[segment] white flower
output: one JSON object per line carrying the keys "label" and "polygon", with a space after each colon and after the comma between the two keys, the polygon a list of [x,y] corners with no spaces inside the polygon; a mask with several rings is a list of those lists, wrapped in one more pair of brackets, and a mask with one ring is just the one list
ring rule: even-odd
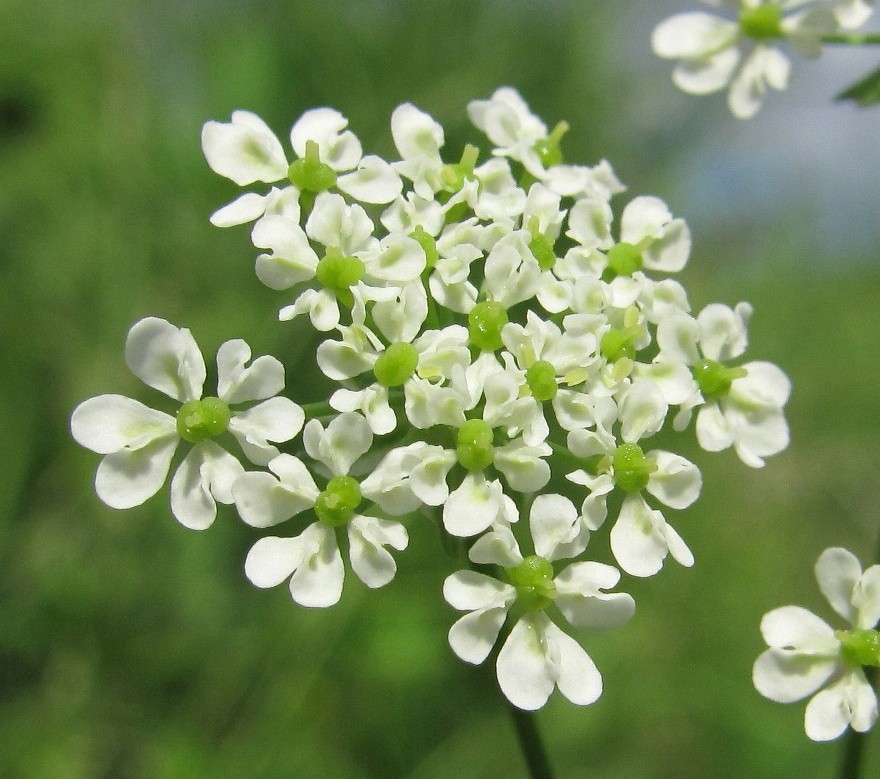
{"label": "white flower", "polygon": [[841,26],[846,29],[854,29],[862,26],[870,17],[874,11],[875,0],[835,0],[834,5],[834,12],[837,19]]}
{"label": "white flower", "polygon": [[[378,204],[390,203],[401,193],[402,185],[399,176],[388,163],[376,156],[363,156],[360,141],[347,127],[349,121],[335,109],[323,107],[306,111],[290,130],[290,142],[297,159],[291,165],[279,140],[262,119],[248,111],[234,111],[229,123],[209,121],[202,128],[202,149],[209,166],[217,173],[244,187],[256,182],[275,183],[283,180],[293,182],[293,188],[288,184],[281,190],[274,189],[266,196],[246,193],[213,214],[211,220],[216,226],[229,226],[254,220],[265,214],[280,213],[289,218],[298,219],[298,207],[283,208],[278,199],[296,202],[302,189],[318,192],[334,187],[362,202]],[[297,162],[304,163],[305,171],[296,171]],[[317,175],[318,166],[324,166]]]}
{"label": "white flower", "polygon": [[[652,48],[658,57],[680,60],[673,73],[673,81],[682,91],[699,95],[712,93],[729,86],[728,104],[732,113],[739,118],[746,119],[756,115],[768,86],[777,90],[785,90],[789,80],[790,60],[772,43],[787,39],[806,56],[817,56],[821,51],[818,37],[835,29],[836,24],[830,9],[818,7],[795,11],[806,0],[733,0],[730,4],[739,10],[738,21],[732,21],[702,12],[683,13],[670,17],[656,27],[652,36]],[[740,44],[750,40],[754,44],[744,57],[740,50]]]}
{"label": "white flower", "polygon": [[[249,472],[238,477],[231,490],[242,520],[253,526],[262,528],[276,525],[307,509],[312,509],[319,518],[298,536],[291,538],[272,536],[261,538],[249,551],[245,565],[245,574],[257,587],[272,587],[288,579],[292,598],[302,606],[327,607],[338,602],[343,589],[344,570],[335,531],[336,527],[345,525],[347,529],[350,562],[355,573],[368,587],[377,588],[391,582],[396,572],[396,564],[386,545],[402,552],[408,541],[406,529],[398,522],[357,512],[363,497],[379,500],[381,496],[364,482],[360,483],[348,474],[355,462],[368,451],[372,443],[372,434],[364,418],[354,413],[338,415],[325,430],[316,419],[306,425],[303,440],[309,456],[325,467],[330,477],[324,490],[320,490],[306,466],[296,457],[283,453],[269,463],[271,473]],[[411,511],[412,504],[401,504],[396,507]],[[392,501],[383,501],[385,507],[391,507]]]}
{"label": "white flower", "polygon": [[836,739],[850,726],[856,731],[865,732],[872,727],[878,716],[876,693],[865,677],[862,665],[880,666],[880,636],[875,629],[880,618],[880,565],[873,565],[863,573],[857,558],[844,548],[828,548],[819,557],[815,571],[820,588],[836,612],[853,626],[853,630],[835,631],[821,619],[805,609],[795,606],[781,607],[766,614],[761,623],[762,636],[770,648],[760,655],[754,665],[753,680],[758,691],[767,698],[781,703],[794,702],[813,695],[805,711],[805,731],[815,742]]}
{"label": "white flower", "polygon": [[749,362],[737,367],[729,367],[725,364],[743,354],[747,344],[747,322],[752,310],[748,303],[740,303],[733,310],[721,304],[711,304],[705,307],[695,319],[683,313],[669,316],[658,324],[657,338],[661,356],[691,365],[704,403],[699,406],[699,400],[685,403],[675,421],[675,427],[680,430],[688,425],[692,408],[698,405],[696,432],[699,445],[708,451],[719,451],[733,446],[741,461],[752,467],[763,467],[765,458],[781,451],[789,444],[789,429],[783,412],[791,391],[790,380],[775,364],[762,361]]}
{"label": "white flower", "polygon": [[569,623],[576,627],[607,631],[626,622],[634,613],[634,602],[628,594],[602,592],[618,584],[619,572],[611,566],[593,562],[572,563],[555,576],[552,561],[580,554],[586,546],[588,535],[578,526],[575,507],[564,496],[549,494],[536,497],[530,512],[530,524],[536,555],[524,558],[508,526],[500,525],[476,541],[469,554],[473,562],[504,567],[506,582],[474,571],[458,571],[444,581],[444,598],[456,609],[469,612],[453,624],[448,635],[451,648],[463,661],[477,665],[485,660],[496,641],[511,607],[518,602],[525,610],[504,641],[496,663],[497,680],[504,694],[515,706],[529,711],[543,707],[555,687],[576,705],[589,705],[602,694],[601,674],[582,647],[552,622],[544,611],[554,604]]}
{"label": "white flower", "polygon": [[[177,469],[171,483],[171,509],[177,520],[190,529],[206,529],[216,518],[216,502],[232,504],[232,483],[244,471],[240,463],[211,439],[228,430],[237,439],[245,455],[255,464],[266,465],[279,452],[271,442],[289,441],[301,430],[304,412],[288,398],[274,397],[284,386],[284,367],[272,356],[262,356],[247,365],[252,353],[244,341],[234,340],[223,343],[217,353],[218,397],[203,397],[202,390],[206,375],[204,360],[189,331],[157,318],[146,318],[132,326],[126,342],[126,360],[131,371],[150,386],[183,404],[175,417],[119,395],[102,395],[83,402],[74,410],[71,420],[72,436],[82,445],[105,456],[97,470],[95,486],[99,498],[113,508],[131,508],[153,496],[164,484],[174,455],[181,438],[195,444]],[[256,401],[263,401],[242,411],[232,411],[230,406]]]}

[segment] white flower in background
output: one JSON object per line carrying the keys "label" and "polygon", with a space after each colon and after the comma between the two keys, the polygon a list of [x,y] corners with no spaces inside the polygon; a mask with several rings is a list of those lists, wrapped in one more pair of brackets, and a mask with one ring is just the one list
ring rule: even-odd
{"label": "white flower in background", "polygon": [[335,109],[324,107],[306,111],[291,128],[290,143],[297,158],[289,162],[280,141],[262,119],[249,111],[234,111],[228,123],[209,121],[202,128],[202,147],[205,158],[212,170],[244,187],[258,182],[272,183],[288,182],[281,191],[275,188],[266,196],[247,192],[213,214],[211,220],[215,225],[225,227],[252,221],[266,214],[279,214],[298,222],[298,207],[294,205],[302,191],[316,193],[336,188],[362,203],[388,204],[400,194],[403,184],[390,164],[375,156],[363,156],[360,141],[347,127],[349,121]]}
{"label": "white flower in background", "polygon": [[524,557],[508,526],[501,524],[477,540],[468,554],[474,563],[500,566],[505,571],[504,581],[473,571],[460,571],[447,577],[443,588],[444,598],[457,610],[469,612],[452,625],[448,636],[451,648],[465,663],[480,664],[487,658],[514,603],[524,611],[506,638],[496,661],[496,675],[503,694],[516,706],[529,711],[543,707],[555,687],[575,705],[588,705],[598,699],[602,691],[602,677],[584,648],[555,625],[545,612],[554,605],[573,627],[606,630],[620,626],[634,614],[634,601],[628,594],[603,592],[619,582],[619,572],[610,566],[594,562],[572,563],[556,574],[552,562],[580,554],[587,545],[588,535],[577,521],[577,510],[569,500],[558,494],[539,495],[532,504],[529,521],[536,554]]}
{"label": "white flower in background", "polygon": [[740,303],[733,309],[721,304],[708,304],[695,319],[683,313],[669,316],[657,326],[657,340],[662,356],[691,366],[702,400],[685,403],[675,421],[675,427],[680,430],[687,426],[693,407],[698,407],[696,429],[698,444],[708,451],[719,451],[733,446],[741,461],[752,467],[763,467],[765,458],[781,451],[789,444],[789,429],[783,412],[791,391],[790,379],[775,365],[764,361],[749,362],[739,366],[728,366],[728,362],[742,356],[747,344],[747,323],[752,311],[750,304]]}
{"label": "white flower in background", "polygon": [[[679,61],[673,72],[673,81],[684,92],[700,95],[716,92],[729,86],[728,104],[731,111],[737,118],[748,119],[757,114],[768,86],[779,91],[787,88],[790,72],[790,59],[775,45],[787,40],[804,56],[818,56],[821,52],[820,36],[834,31],[838,25],[830,9],[822,6],[802,7],[810,4],[812,0],[728,0],[727,4],[738,12],[738,19],[734,21],[703,12],[693,12],[678,14],[660,23],[652,34],[652,46],[656,56]],[[740,51],[744,43],[746,52]]]}
{"label": "white flower in background", "polygon": [[841,27],[845,29],[854,29],[862,26],[870,18],[874,11],[875,0],[835,0],[834,5],[834,13]]}
{"label": "white flower in background", "polygon": [[753,680],[758,691],[767,698],[782,703],[794,702],[813,695],[805,711],[805,733],[814,741],[827,741],[840,737],[849,726],[862,733],[873,727],[878,715],[877,697],[862,668],[866,666],[880,667],[880,634],[876,629],[880,616],[880,565],[873,565],[863,573],[859,562],[853,554],[842,548],[828,548],[819,557],[815,570],[820,589],[836,612],[851,625],[852,629],[836,630],[806,609],[795,606],[781,607],[766,614],[761,623],[761,634],[770,648],[760,655],[754,665]]}
{"label": "white flower in background", "polygon": [[[261,356],[248,365],[252,352],[242,339],[223,343],[217,353],[218,393],[216,397],[202,396],[206,372],[204,360],[190,332],[157,318],[146,318],[133,325],[126,340],[126,362],[133,373],[150,386],[182,404],[175,417],[119,395],[103,395],[84,401],[74,410],[71,420],[72,436],[82,445],[105,456],[97,470],[95,486],[99,498],[113,508],[131,508],[153,496],[164,485],[174,453],[182,439],[194,445],[177,469],[171,483],[171,509],[177,520],[190,529],[206,529],[216,518],[216,502],[232,504],[232,483],[244,470],[240,462],[212,439],[227,431],[237,439],[245,455],[255,464],[264,465],[279,453],[271,442],[287,442],[300,431],[304,418],[303,410],[287,398],[275,397],[284,387],[284,368],[275,357]],[[230,406],[261,401],[242,411],[232,410]]]}
{"label": "white flower in background", "polygon": [[398,522],[357,512],[363,499],[380,498],[349,474],[356,461],[371,449],[372,434],[366,420],[357,413],[338,415],[325,430],[318,420],[308,421],[303,434],[303,442],[310,457],[326,469],[330,477],[322,491],[302,461],[292,455],[282,454],[268,463],[271,473],[249,472],[240,476],[233,485],[232,492],[240,517],[251,526],[262,528],[274,526],[307,509],[312,509],[319,519],[295,537],[266,536],[255,543],[247,556],[244,573],[258,587],[273,587],[288,579],[292,598],[301,605],[312,607],[328,607],[338,602],[343,589],[344,571],[335,528],[346,526],[350,561],[355,574],[369,587],[376,588],[391,582],[396,572],[396,564],[386,546],[402,551],[408,544],[407,530]]}

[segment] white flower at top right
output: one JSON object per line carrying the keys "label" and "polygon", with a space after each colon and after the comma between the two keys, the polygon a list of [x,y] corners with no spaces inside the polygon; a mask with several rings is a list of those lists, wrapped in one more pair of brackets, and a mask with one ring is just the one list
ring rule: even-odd
{"label": "white flower at top right", "polygon": [[814,741],[828,741],[840,737],[849,726],[861,733],[873,727],[878,715],[877,697],[863,670],[867,666],[880,667],[880,634],[876,629],[880,616],[880,565],[873,565],[863,572],[857,558],[845,548],[828,548],[820,556],[814,569],[820,589],[836,612],[854,627],[849,630],[835,630],[808,610],[797,606],[785,606],[766,613],[761,623],[761,633],[769,648],[758,657],[753,667],[753,681],[758,692],[772,700],[783,703],[794,702],[813,695],[805,710],[805,732]]}
{"label": "white flower at top right", "polygon": [[[863,0],[837,3],[835,9],[806,0],[722,0],[738,14],[735,21],[703,12],[691,12],[674,15],[660,23],[652,33],[653,52],[661,58],[678,60],[672,76],[674,83],[684,92],[699,95],[710,94],[729,87],[728,106],[736,118],[745,119],[753,117],[759,110],[768,87],[780,91],[787,88],[791,64],[789,58],[778,48],[778,43],[789,42],[802,56],[815,57],[821,55],[821,36],[836,32],[841,26],[850,27],[863,22],[872,11]],[[721,0],[705,0],[709,5],[718,6]]]}

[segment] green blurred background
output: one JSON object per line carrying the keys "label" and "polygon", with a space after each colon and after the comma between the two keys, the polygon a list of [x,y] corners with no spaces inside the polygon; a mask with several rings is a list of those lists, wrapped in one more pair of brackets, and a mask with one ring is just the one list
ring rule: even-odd
{"label": "green blurred background", "polygon": [[[751,664],[763,647],[757,626],[765,610],[798,602],[834,621],[816,590],[811,567],[826,545],[843,545],[870,562],[880,522],[878,464],[878,146],[880,116],[830,103],[830,96],[869,68],[873,62],[838,54],[795,66],[795,85],[747,125],[734,121],[719,98],[694,99],[678,93],[647,45],[653,24],[691,3],[342,0],[238,3],[218,0],[0,0],[0,316],[3,354],[0,402],[6,445],[0,500],[0,778],[168,777],[478,778],[526,776],[513,733],[490,676],[453,658],[444,636],[455,615],[439,595],[447,570],[434,529],[416,523],[393,585],[371,593],[349,575],[342,603],[328,612],[296,608],[284,588],[258,592],[242,575],[242,561],[255,536],[228,508],[205,534],[187,532],[171,518],[165,490],[141,508],[117,513],[97,501],[91,485],[99,457],[75,446],[68,433],[69,412],[83,399],[106,391],[153,399],[125,367],[121,351],[131,323],[152,314],[191,328],[207,356],[232,336],[285,360],[296,399],[317,399],[302,373],[314,370],[309,334],[274,319],[283,297],[256,282],[248,229],[215,230],[206,217],[237,190],[206,168],[198,143],[201,124],[243,107],[258,113],[284,138],[291,122],[310,106],[332,105],[346,114],[368,150],[392,155],[388,118],[395,105],[409,99],[444,123],[450,151],[477,137],[466,123],[465,104],[503,84],[515,85],[550,126],[563,117],[573,125],[564,145],[568,160],[592,163],[606,156],[634,194],[657,194],[690,223],[696,240],[691,264],[682,276],[696,311],[710,301],[755,303],[749,357],[780,363],[793,379],[791,448],[755,472],[727,452],[711,457],[684,446],[704,472],[703,498],[672,520],[698,558],[690,571],[670,562],[657,578],[623,581],[638,603],[631,624],[609,635],[577,634],[605,675],[605,694],[593,707],[576,708],[556,694],[537,719],[560,777],[832,777],[841,747],[809,743],[802,731],[803,705],[780,706],[760,698],[750,683]],[[867,775],[880,774],[880,748],[871,743]]]}

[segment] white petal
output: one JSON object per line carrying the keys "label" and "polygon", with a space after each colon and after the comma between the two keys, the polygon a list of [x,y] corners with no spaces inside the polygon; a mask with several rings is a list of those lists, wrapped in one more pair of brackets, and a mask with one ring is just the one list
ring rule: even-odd
{"label": "white petal", "polygon": [[729,84],[740,59],[740,54],[737,48],[730,47],[710,56],[684,60],[678,63],[673,71],[672,78],[677,87],[688,94],[704,95],[719,91]]}
{"label": "white petal", "polygon": [[589,538],[589,532],[579,518],[577,510],[572,502],[566,497],[556,494],[543,494],[536,497],[531,507],[529,519],[536,554],[550,560],[575,557],[586,549]]}
{"label": "white petal", "polygon": [[782,703],[788,703],[803,699],[818,690],[831,676],[839,665],[837,659],[803,654],[788,649],[770,648],[758,657],[753,668],[753,682],[758,692],[769,699]]}
{"label": "white petal", "polygon": [[698,410],[696,429],[697,440],[702,448],[708,451],[720,451],[730,446],[734,441],[734,432],[727,420],[716,403],[712,403]]}
{"label": "white petal", "polygon": [[452,535],[463,537],[473,536],[486,530],[495,520],[501,509],[501,485],[497,480],[489,483],[480,471],[479,473],[469,473],[458,488],[451,492],[443,507],[443,521],[445,529]]}
{"label": "white petal", "polygon": [[621,423],[621,431],[620,435],[623,441],[630,443],[651,435],[659,431],[663,424],[668,410],[668,404],[661,390],[653,382],[643,379],[637,379],[630,386],[620,405],[619,416]]}
{"label": "white petal", "polygon": [[286,177],[288,166],[282,146],[270,128],[256,115],[246,111],[234,111],[230,123],[210,121],[203,126],[201,137],[203,153],[212,170],[242,186],[258,181],[270,183]]}
{"label": "white petal", "polygon": [[167,476],[171,461],[180,439],[175,434],[155,439],[147,445],[135,450],[124,449],[111,453],[104,457],[97,470],[95,482],[96,493],[101,500],[110,507],[120,509],[130,508],[141,504],[156,493],[163,485]]}
{"label": "white petal", "polygon": [[301,564],[310,547],[308,530],[296,538],[265,537],[258,540],[250,550],[245,561],[245,575],[256,586],[262,588],[274,587],[287,579]]}
{"label": "white petal", "polygon": [[761,622],[761,633],[768,646],[775,648],[788,648],[804,651],[814,655],[837,656],[839,649],[839,642],[834,636],[833,630],[822,620],[811,612],[801,607],[793,606],[785,606],[773,610],[764,615]]}
{"label": "white petal", "polygon": [[861,629],[875,629],[880,618],[880,565],[873,565],[865,571],[853,594],[853,603],[859,611],[854,625]]}
{"label": "white petal", "polygon": [[454,608],[461,611],[472,611],[499,608],[505,609],[515,600],[515,591],[513,587],[494,578],[475,571],[463,570],[454,573],[447,577],[443,585],[443,597]]}
{"label": "white petal", "polygon": [[333,419],[325,431],[318,420],[310,420],[305,427],[303,438],[304,445],[310,457],[323,463],[333,475],[346,475],[355,461],[368,451],[372,443],[372,432],[364,417],[356,413],[344,413]]}
{"label": "white petal", "polygon": [[71,417],[71,435],[81,445],[100,454],[107,454],[124,449],[139,449],[160,438],[177,435],[175,419],[169,415],[152,409],[135,400],[119,395],[107,394],[88,399],[77,406]]}
{"label": "white petal", "polygon": [[245,365],[251,357],[251,351],[246,342],[240,339],[224,342],[219,348],[217,355],[218,377],[218,396],[227,403],[231,405],[254,400],[263,400],[277,395],[284,388],[284,368],[280,361],[269,355],[264,355],[256,359],[249,366]]}
{"label": "white petal", "polygon": [[398,106],[393,112],[391,118],[391,131],[395,146],[403,159],[409,159],[421,157],[433,157],[439,154],[439,149],[444,145],[444,132],[442,126],[429,115],[409,103],[405,103]]}
{"label": "white petal", "polygon": [[675,15],[661,22],[653,31],[651,41],[654,52],[659,57],[669,59],[690,59],[704,57],[709,53],[731,44],[736,38],[738,31],[737,24],[700,11]]}
{"label": "white petal", "polygon": [[296,404],[287,398],[281,397],[273,397],[245,411],[235,413],[231,418],[228,429],[235,436],[249,460],[257,465],[265,465],[278,454],[278,449],[268,442],[282,443],[291,440],[301,430],[304,419],[304,411]]}
{"label": "white petal", "polygon": [[347,118],[333,108],[321,107],[305,111],[291,129],[290,135],[291,145],[298,156],[302,158],[306,152],[306,141],[313,140],[318,144],[320,160],[337,171],[352,170],[358,163],[362,154],[362,148],[360,142],[352,132],[345,129],[348,124]]}
{"label": "white petal", "polygon": [[863,732],[869,730],[877,719],[877,702],[875,693],[864,677],[861,671],[857,670],[843,677],[834,684],[816,695],[807,706],[805,714],[805,730],[808,737],[815,741],[828,741],[840,737],[850,724],[857,730]]}
{"label": "white petal", "polygon": [[524,560],[516,540],[509,526],[497,524],[492,530],[479,537],[472,546],[469,552],[470,561],[480,564],[497,565],[506,568],[515,567]]}
{"label": "white petal", "polygon": [[639,244],[643,239],[659,237],[662,233],[664,226],[672,220],[672,215],[667,206],[661,199],[653,196],[639,196],[630,201],[624,209],[621,216],[620,231],[621,241],[632,244]]}
{"label": "white petal", "polygon": [[640,495],[625,498],[619,517],[610,534],[611,547],[615,557],[622,569],[633,576],[644,577],[651,576],[659,571],[668,552],[666,537],[663,531],[666,524],[661,512],[650,509]]}
{"label": "white petal", "polygon": [[407,532],[403,525],[395,521],[357,515],[349,523],[348,528],[350,547],[350,562],[355,573],[370,589],[383,586],[392,580],[396,572],[396,564],[392,556],[384,547],[389,546],[400,551],[406,548],[408,541]]}
{"label": "white petal", "polygon": [[692,240],[690,231],[686,223],[680,219],[673,219],[665,228],[660,236],[644,249],[643,254],[644,267],[649,270],[672,273],[682,270],[686,264],[690,254]]}
{"label": "white petal", "polygon": [[248,192],[243,194],[233,201],[215,211],[210,217],[210,222],[218,227],[229,227],[247,223],[255,220],[264,214],[266,209],[267,197]]}
{"label": "white petal", "polygon": [[289,589],[294,600],[301,605],[309,607],[329,607],[338,602],[342,592],[344,577],[344,568],[333,528],[328,527],[319,522],[309,527],[305,532],[313,534],[315,551],[308,553],[291,578]]}
{"label": "white petal", "polygon": [[399,176],[389,163],[375,156],[367,156],[360,160],[357,169],[353,172],[339,177],[337,181],[338,188],[360,202],[375,204],[384,204],[389,203],[399,196],[402,190],[402,182]]}
{"label": "white petal", "polygon": [[249,525],[260,528],[273,526],[313,506],[319,494],[319,490],[305,466],[299,459],[287,454],[281,454],[268,465],[275,475],[263,472],[246,472],[237,479],[232,488],[233,497],[240,516]]}
{"label": "white petal", "polygon": [[216,517],[216,501],[228,504],[233,502],[232,485],[245,471],[236,458],[211,441],[205,441],[193,447],[177,469],[171,483],[170,494],[172,513],[182,525],[193,530],[203,530],[208,528]]}
{"label": "white petal", "polygon": [[527,615],[518,621],[499,652],[496,666],[497,678],[502,691],[509,701],[519,708],[526,710],[537,710],[546,703],[555,686],[554,670],[551,666],[552,659],[548,659],[543,629],[549,621],[542,613],[537,615]]}
{"label": "white petal", "polygon": [[655,450],[647,453],[646,457],[656,462],[658,470],[650,475],[647,491],[667,506],[677,509],[683,509],[691,505],[699,496],[702,483],[700,472],[696,465],[678,455],[665,451]]}
{"label": "white petal", "polygon": [[[854,626],[857,618],[857,611],[853,601],[854,591],[862,576],[861,566],[857,558],[848,550],[838,547],[824,550],[817,562],[815,568],[816,577],[821,591],[836,612]],[[864,626],[872,629],[873,624]]]}
{"label": "white petal", "polygon": [[757,46],[732,81],[728,99],[730,110],[737,118],[748,119],[755,115],[760,109],[764,94],[768,85],[778,90],[786,89],[790,68],[790,63],[787,57],[778,50],[764,46]]}
{"label": "white petal", "polygon": [[498,607],[478,610],[463,616],[452,625],[448,633],[448,639],[450,646],[455,654],[464,661],[476,665],[482,663],[489,654],[496,641],[507,614],[507,607]]}
{"label": "white petal", "polygon": [[509,443],[495,449],[494,465],[505,477],[512,489],[522,492],[533,492],[541,489],[547,484],[551,475],[549,465],[541,458],[550,455],[550,448],[544,444],[537,446],[528,446],[519,438]]}
{"label": "white petal", "polygon": [[634,599],[626,593],[605,593],[600,591],[616,585],[620,577],[619,571],[611,566],[589,561],[570,564],[556,576],[557,597],[555,603],[569,622],[574,626],[599,630],[613,629],[623,624],[631,618],[635,609]]}
{"label": "white petal", "polygon": [[596,701],[601,695],[603,687],[601,675],[592,660],[580,644],[561,630],[554,624],[548,620],[544,629],[545,642],[553,646],[553,653],[558,658],[555,670],[555,681],[561,694],[576,705],[588,705]]}
{"label": "white petal", "polygon": [[126,362],[132,372],[148,385],[181,402],[200,398],[206,374],[204,361],[196,343],[188,329],[176,327],[163,319],[151,317],[141,320],[133,325],[127,336],[125,351]]}

